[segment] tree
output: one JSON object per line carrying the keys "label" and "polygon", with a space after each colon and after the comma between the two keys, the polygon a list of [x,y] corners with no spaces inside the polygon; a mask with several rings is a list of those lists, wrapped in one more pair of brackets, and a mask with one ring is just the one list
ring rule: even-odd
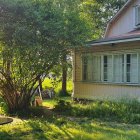
{"label": "tree", "polygon": [[77,46],[83,45],[84,44],[86,40],[90,39],[91,35],[91,27],[88,21],[87,20],[86,15],[85,17],[82,13],[81,1],[80,0],[74,1],[76,0],[61,0],[59,4],[60,6],[61,11],[63,11],[63,15],[62,15],[65,22],[65,24],[63,24],[63,28],[64,28],[63,32],[59,35],[60,45],[62,48],[61,60],[62,74],[62,86],[61,93],[64,95],[66,95],[67,91],[66,86],[67,88],[67,75],[68,63],[67,59],[71,52],[72,51],[68,48],[74,48]]}
{"label": "tree", "polygon": [[1,17],[0,30],[1,35],[0,44],[0,90],[2,98],[4,99],[7,105],[10,112],[16,112],[20,110],[27,109],[29,108],[31,99],[39,85],[38,81],[42,75],[47,75],[53,67],[59,63],[62,59],[66,51],[74,47],[82,44],[82,41],[85,41],[89,33],[87,24],[85,20],[81,18],[79,13],[68,11],[66,12],[65,8],[61,6],[62,0],[35,0],[37,1],[32,0],[28,1],[16,0],[11,1],[9,0],[0,0],[0,19]]}
{"label": "tree", "polygon": [[97,39],[102,38],[105,32],[105,31],[107,24],[111,18],[115,15],[124,4],[127,0],[82,0],[83,14],[87,16],[89,20],[90,25],[91,23],[92,33],[92,39]]}
{"label": "tree", "polygon": [[[88,24],[88,31],[89,35],[88,38],[83,38],[82,41],[84,41],[84,43],[88,40],[92,40],[97,39],[103,37],[104,32],[106,27],[106,24],[115,13],[121,8],[125,1],[126,0],[116,0],[118,1],[110,0],[88,0],[76,1],[71,0],[67,1],[63,1],[63,5],[61,7],[64,11],[65,9],[65,14],[62,16],[66,17],[68,22],[71,22],[71,18],[67,18],[67,16],[70,17],[76,21],[71,23],[75,23],[75,26],[80,25],[80,23],[77,23],[77,17],[73,17],[78,14],[75,13],[79,13],[80,17],[84,19]],[[62,63],[62,91],[60,91],[64,94],[68,91],[66,90],[67,72],[67,55],[69,55],[69,50],[66,50],[65,53],[63,52],[61,63]],[[61,40],[65,40],[65,41],[61,43],[62,45],[63,46],[67,46],[66,41],[64,36]],[[68,32],[64,33],[69,37],[70,37]],[[84,25],[80,26],[83,27],[83,26]],[[82,32],[85,33],[85,32],[86,31]],[[81,41],[81,39],[79,40],[80,41]],[[76,32],[75,30],[74,32]],[[80,43],[82,42],[78,42]]]}

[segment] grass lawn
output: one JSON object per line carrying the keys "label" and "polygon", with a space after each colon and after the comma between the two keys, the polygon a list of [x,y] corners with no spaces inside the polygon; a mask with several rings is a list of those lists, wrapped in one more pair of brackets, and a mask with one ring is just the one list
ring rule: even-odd
{"label": "grass lawn", "polygon": [[33,119],[18,121],[14,120],[14,122],[10,124],[0,126],[0,140],[139,140],[140,138],[140,126],[136,125],[130,125],[114,123],[103,122],[95,120],[90,120],[86,118],[71,121],[66,118],[60,117],[58,118],[53,118],[53,121],[48,120],[47,118],[41,119]]}
{"label": "grass lawn", "polygon": [[60,98],[62,97],[58,98],[57,99],[56,101],[55,99],[51,99],[45,100],[43,102],[43,106],[50,107],[48,108],[52,108],[57,104],[57,100],[58,100],[61,99],[62,99],[66,101],[71,102],[71,97],[66,97]]}
{"label": "grass lawn", "polygon": [[[134,124],[136,125],[113,122],[109,121],[111,122],[102,121],[98,119],[93,119],[85,117],[76,117],[78,118],[62,116],[57,116],[49,117],[51,116],[48,116],[44,117],[39,117],[27,119],[14,119],[14,121],[10,124],[4,125],[0,125],[0,140],[140,140],[140,125]],[[43,105],[48,107],[52,107],[56,104],[56,100],[45,100],[43,104]],[[70,99],[69,98],[65,98],[65,100],[69,101]]]}

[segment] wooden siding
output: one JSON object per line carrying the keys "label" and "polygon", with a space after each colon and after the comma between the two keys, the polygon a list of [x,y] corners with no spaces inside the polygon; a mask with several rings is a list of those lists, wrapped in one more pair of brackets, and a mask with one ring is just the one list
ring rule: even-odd
{"label": "wooden siding", "polygon": [[98,83],[97,84],[93,83],[89,83],[75,82],[75,86],[74,97],[77,98],[95,99],[102,99],[113,100],[130,99],[136,99],[140,100],[140,87],[136,86],[119,85],[108,84],[104,84]]}
{"label": "wooden siding", "polygon": [[75,76],[75,81],[81,81],[82,77],[82,66],[81,62],[82,62],[81,58],[81,54],[80,53],[76,53],[75,60],[76,58],[75,65],[75,69],[76,67],[75,71],[76,69]]}
{"label": "wooden siding", "polygon": [[140,0],[136,0],[133,4],[128,7],[119,17],[115,19],[115,22],[114,20],[111,26],[110,26],[107,32],[106,37],[109,37],[121,35],[129,32],[135,29],[136,28],[135,23],[135,6],[140,4]]}
{"label": "wooden siding", "polygon": [[74,79],[73,77],[74,85],[74,97],[92,99],[98,98],[101,99],[107,98],[109,99],[113,99],[130,98],[140,98],[140,84],[139,86],[137,85],[130,86],[126,85],[112,84],[94,83],[82,82],[82,61],[81,59],[82,53],[99,53],[104,54],[108,53],[125,52],[140,52],[140,41],[138,41],[136,42],[116,44],[115,46],[107,45],[103,46],[93,47],[86,49],[85,48],[83,49],[76,50],[74,55],[73,56],[73,66],[74,70],[73,73]]}

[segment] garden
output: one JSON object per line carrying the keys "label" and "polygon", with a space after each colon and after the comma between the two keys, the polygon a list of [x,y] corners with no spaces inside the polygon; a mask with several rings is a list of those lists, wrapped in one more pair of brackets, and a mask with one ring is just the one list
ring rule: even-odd
{"label": "garden", "polygon": [[[129,101],[123,100],[117,102],[96,100],[92,101],[88,100],[74,100],[71,96],[73,91],[72,76],[72,50],[77,49],[82,46],[85,46],[85,42],[91,40],[99,38],[103,36],[103,31],[107,22],[122,6],[125,3],[121,1],[103,0],[105,1],[77,0],[24,0],[0,0],[0,82],[0,140],[140,140],[140,103],[136,100]],[[105,12],[101,12],[103,8]],[[44,96],[42,95],[48,93]]]}
{"label": "garden", "polygon": [[[0,140],[19,140],[26,139],[33,140],[31,139],[40,140],[64,139],[73,140],[113,140],[140,140],[140,111],[138,107],[139,103],[133,102],[128,105],[128,104],[123,101],[122,103],[101,102],[97,101],[88,103],[89,104],[77,103],[73,102],[70,97],[61,97],[61,98],[45,100],[43,102],[43,107],[32,108],[29,114],[24,115],[16,116],[13,117],[13,122],[5,125],[0,125]],[[2,111],[1,114],[5,114]]]}

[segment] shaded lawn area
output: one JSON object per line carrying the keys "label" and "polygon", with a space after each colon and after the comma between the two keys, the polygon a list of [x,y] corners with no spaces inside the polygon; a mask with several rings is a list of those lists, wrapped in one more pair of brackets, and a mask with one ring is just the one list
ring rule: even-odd
{"label": "shaded lawn area", "polygon": [[139,140],[140,138],[140,126],[136,125],[130,125],[105,122],[102,122],[98,120],[90,120],[86,118],[80,119],[75,121],[71,121],[66,118],[62,117],[58,117],[60,118],[54,118],[50,120],[44,118],[42,119],[34,119],[24,120],[17,122],[14,121],[13,123],[1,126],[0,127],[0,140]]}
{"label": "shaded lawn area", "polygon": [[[0,125],[0,140],[140,140],[140,125],[134,124],[136,125],[113,122],[110,121],[108,122],[97,119],[94,119],[86,117],[82,117],[76,118],[67,116],[57,116],[55,115],[51,116],[47,116],[47,115],[44,117],[35,117],[28,119],[22,119],[24,120],[18,119],[14,119],[14,122],[10,124],[4,125]],[[56,105],[56,100],[44,100],[43,105],[47,107],[52,108]],[[63,98],[63,100],[68,101],[70,101],[70,98]]]}
{"label": "shaded lawn area", "polygon": [[63,99],[64,101],[71,102],[71,97],[59,97],[61,98],[53,99],[48,99],[43,101],[43,106],[45,106],[49,108],[54,108],[54,106],[58,103],[56,102],[60,99]]}

